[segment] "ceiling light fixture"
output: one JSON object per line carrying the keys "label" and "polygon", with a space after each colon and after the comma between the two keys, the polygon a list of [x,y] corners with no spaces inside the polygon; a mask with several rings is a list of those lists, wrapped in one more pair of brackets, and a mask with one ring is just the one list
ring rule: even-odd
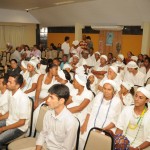
{"label": "ceiling light fixture", "polygon": [[59,2],[53,3],[56,5],[61,5],[73,3],[76,1],[62,1],[64,2]]}
{"label": "ceiling light fixture", "polygon": [[91,26],[92,29],[97,30],[112,30],[119,31],[123,30],[123,26]]}
{"label": "ceiling light fixture", "polygon": [[33,10],[39,9],[39,7],[31,7],[33,8],[29,8],[25,9],[27,12]]}

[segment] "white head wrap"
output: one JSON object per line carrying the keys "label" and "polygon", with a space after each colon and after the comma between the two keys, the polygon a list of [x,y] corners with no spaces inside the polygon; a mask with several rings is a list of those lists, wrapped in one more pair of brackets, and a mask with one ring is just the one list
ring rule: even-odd
{"label": "white head wrap", "polygon": [[23,61],[25,60],[21,61],[21,66],[23,66],[23,68],[27,69],[27,67],[28,61]]}
{"label": "white head wrap", "polygon": [[58,76],[64,80],[67,80],[63,71],[61,70],[58,71]]}
{"label": "white head wrap", "polygon": [[87,80],[90,76],[94,76],[94,80],[93,84],[97,84],[98,80],[94,74],[90,73],[89,73],[87,77]]}
{"label": "white head wrap", "polygon": [[110,66],[109,68],[113,70],[117,75],[118,72],[118,67],[114,66]]}
{"label": "white head wrap", "polygon": [[77,73],[75,74],[83,75],[85,72],[85,68],[83,66],[79,66],[81,67],[76,68],[75,72]]}
{"label": "white head wrap", "polygon": [[73,54],[77,54],[77,52],[74,48],[71,52]]}
{"label": "white head wrap", "polygon": [[87,80],[86,75],[81,75],[77,74],[76,73],[75,78],[80,85],[85,86],[86,86]]}
{"label": "white head wrap", "polygon": [[105,86],[103,85],[107,83],[110,84],[114,89],[114,91],[117,91],[118,90],[117,87],[116,83],[112,80],[106,80],[104,81],[102,86]]}
{"label": "white head wrap", "polygon": [[131,89],[134,85],[132,83],[126,82],[122,82],[122,84],[126,89],[130,91]]}
{"label": "white head wrap", "polygon": [[138,68],[138,66],[134,61],[130,61],[127,65],[128,68]]}
{"label": "white head wrap", "polygon": [[150,84],[147,84],[145,88],[149,91],[150,91]]}
{"label": "white head wrap", "polygon": [[81,51],[84,53],[89,54],[89,52],[90,51],[86,50]]}
{"label": "white head wrap", "polygon": [[98,52],[93,53],[96,54],[100,55],[100,52],[96,51]]}
{"label": "white head wrap", "polygon": [[136,90],[142,93],[149,99],[150,99],[150,91],[148,90],[144,87],[140,87]]}
{"label": "white head wrap", "polygon": [[69,64],[64,64],[63,69],[63,70],[67,68],[72,69],[71,65]]}
{"label": "white head wrap", "polygon": [[101,58],[104,58],[107,62],[108,59],[106,55],[101,55],[100,59]]}
{"label": "white head wrap", "polygon": [[119,54],[118,57],[123,61],[124,60],[124,56],[121,54]]}
{"label": "white head wrap", "polygon": [[75,46],[79,45],[79,41],[77,40],[76,40],[71,43]]}
{"label": "white head wrap", "polygon": [[131,56],[131,60],[136,61],[137,63],[138,57],[136,56]]}
{"label": "white head wrap", "polygon": [[73,57],[77,57],[79,60],[79,56],[76,54],[74,55],[73,56]]}
{"label": "white head wrap", "polygon": [[35,62],[37,61],[31,60],[27,63],[31,65],[36,69],[37,64],[39,63]]}

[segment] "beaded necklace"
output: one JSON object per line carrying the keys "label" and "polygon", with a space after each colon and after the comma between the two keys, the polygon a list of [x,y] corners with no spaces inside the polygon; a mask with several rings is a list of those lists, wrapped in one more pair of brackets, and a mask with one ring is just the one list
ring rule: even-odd
{"label": "beaded necklace", "polygon": [[[111,99],[110,101],[106,115],[105,119],[102,125],[102,129],[107,119],[110,108],[112,101]],[[96,117],[94,121],[94,128],[96,125],[96,121],[101,107],[104,99],[103,98],[100,104],[97,112]]]}
{"label": "beaded necklace", "polygon": [[[138,124],[139,124],[139,127],[135,137],[134,140],[131,142],[131,146],[135,141],[137,137],[141,127],[144,115],[147,109],[146,109],[146,107],[144,109],[141,115],[140,115],[140,118],[138,120],[136,125],[136,128],[133,129],[133,128],[130,128],[129,124],[130,125],[130,121],[128,126],[125,132],[125,137],[127,135],[127,130],[128,130],[128,128],[132,129],[133,130],[137,128]],[[140,124],[139,123],[140,123]]]}

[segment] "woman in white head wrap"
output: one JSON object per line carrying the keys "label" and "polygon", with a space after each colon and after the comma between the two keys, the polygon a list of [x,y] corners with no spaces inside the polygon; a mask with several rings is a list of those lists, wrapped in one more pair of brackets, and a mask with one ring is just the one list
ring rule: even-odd
{"label": "woman in white head wrap", "polygon": [[64,64],[63,69],[64,70],[65,70],[70,74],[71,78],[72,81],[73,79],[74,74],[71,72],[72,68],[73,67],[69,64]]}
{"label": "woman in white head wrap", "polygon": [[88,110],[89,105],[93,98],[93,93],[89,90],[88,90],[86,86],[87,82],[87,77],[84,75],[77,75],[76,73],[73,83],[73,85],[76,90],[74,93],[67,102],[66,105],[67,103],[67,107],[79,120],[81,125],[82,125],[86,117]]}
{"label": "woman in white head wrap", "polygon": [[93,100],[93,104],[92,108],[89,112],[88,115],[87,120],[81,128],[80,142],[79,145],[81,149],[84,145],[87,137],[88,132],[91,128],[96,127],[101,128],[105,130],[115,130],[115,126],[120,113],[121,113],[122,108],[122,104],[119,98],[115,96],[115,95],[117,88],[116,84],[114,81],[110,80],[106,80],[103,84],[103,92],[99,92]]}
{"label": "woman in white head wrap", "polygon": [[21,67],[20,67],[22,71],[19,73],[22,74],[22,75],[24,79],[24,80],[29,77],[29,73],[27,69],[27,65],[28,61],[23,61],[25,60],[21,61]]}
{"label": "woman in white head wrap", "polygon": [[100,65],[98,67],[94,67],[92,71],[93,74],[98,78],[102,79],[104,76],[104,74],[106,74],[108,70],[108,66],[107,63],[108,59],[106,55],[101,55],[100,60]]}
{"label": "woman in white head wrap", "polygon": [[135,92],[134,100],[134,104],[133,106],[125,107],[119,117],[117,124],[117,129],[116,134],[122,134],[127,137],[130,142],[130,149],[133,150],[149,150],[150,148],[150,126],[149,128],[150,122],[150,111],[147,109],[146,104],[150,98],[150,92],[144,87],[140,87],[139,89],[138,87],[136,94]]}
{"label": "woman in white head wrap", "polygon": [[38,75],[36,71],[37,63],[37,62],[33,60],[30,60],[27,65],[27,69],[29,73],[29,75],[25,80],[26,82],[22,89],[24,92],[25,93],[29,96],[33,98],[34,100],[35,96],[35,91],[37,86],[37,82],[39,75],[39,73]]}
{"label": "woman in white head wrap", "polygon": [[91,74],[88,74],[87,78],[89,82],[90,86],[90,88],[96,95],[98,88],[98,81],[94,74],[90,73]]}
{"label": "woman in white head wrap", "polygon": [[135,94],[130,92],[134,91],[133,86],[134,85],[128,82],[122,82],[120,88],[121,86],[121,89],[118,93],[119,96],[121,100],[123,105],[128,106],[129,106],[134,104],[133,95]]}
{"label": "woman in white head wrap", "polygon": [[112,80],[117,84],[118,88],[119,89],[121,82],[122,82],[119,74],[118,73],[118,68],[114,66],[110,66],[107,73],[104,77],[100,82],[98,88],[99,91],[102,91],[102,88],[104,81],[110,79],[108,80]]}

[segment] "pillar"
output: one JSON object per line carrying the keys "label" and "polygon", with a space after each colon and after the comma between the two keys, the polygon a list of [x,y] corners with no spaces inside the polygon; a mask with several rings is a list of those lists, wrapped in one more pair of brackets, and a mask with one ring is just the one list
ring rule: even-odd
{"label": "pillar", "polygon": [[150,55],[150,22],[144,22],[143,27],[143,31],[142,44],[141,53],[144,54]]}
{"label": "pillar", "polygon": [[81,41],[82,39],[82,30],[84,27],[82,24],[78,23],[76,23],[75,26],[75,40]]}

